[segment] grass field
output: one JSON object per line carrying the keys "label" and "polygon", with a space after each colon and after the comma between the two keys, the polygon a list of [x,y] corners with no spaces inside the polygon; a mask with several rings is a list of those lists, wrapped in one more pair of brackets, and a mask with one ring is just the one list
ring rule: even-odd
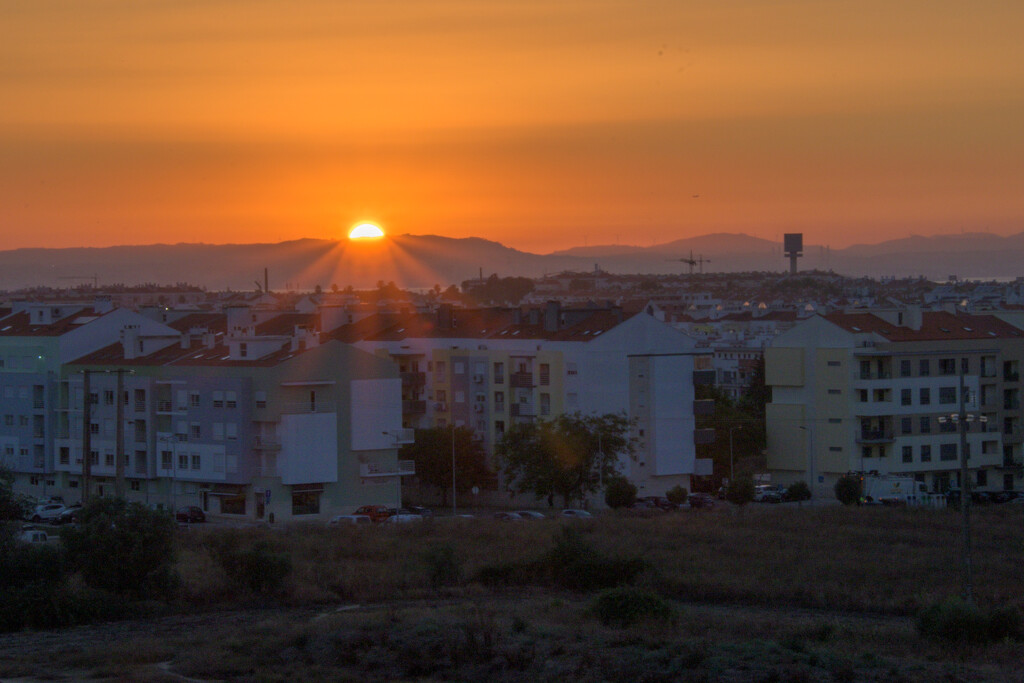
{"label": "grass field", "polygon": [[[935,643],[918,635],[913,616],[923,607],[961,591],[960,518],[954,511],[832,507],[799,509],[757,506],[741,510],[692,511],[642,519],[610,515],[585,523],[535,522],[504,524],[483,520],[438,519],[420,524],[334,529],[302,524],[276,530],[196,528],[180,535],[178,566],[181,588],[175,616],[50,633],[12,634],[0,640],[0,677],[61,675],[129,680],[180,680],[179,675],[206,680],[560,680],[657,681],[682,680],[844,681],[1023,680],[1024,645],[1012,640],[972,646]],[[974,584],[979,605],[1023,607],[1024,509],[1016,505],[977,509],[974,516]],[[668,613],[623,626],[603,623],[594,610],[599,590],[572,590],[549,566],[566,557],[566,537],[589,559],[572,571],[589,572],[594,560],[643,559],[636,588],[668,606]],[[290,556],[292,570],[278,590],[256,595],[228,577],[217,561],[217,547],[247,547],[264,542],[268,553]],[[505,584],[476,580],[498,568]]]}

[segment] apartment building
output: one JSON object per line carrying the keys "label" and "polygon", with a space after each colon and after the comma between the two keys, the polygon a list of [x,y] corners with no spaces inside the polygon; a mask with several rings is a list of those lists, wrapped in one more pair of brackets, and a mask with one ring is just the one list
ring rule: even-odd
{"label": "apartment building", "polygon": [[1024,332],[995,316],[909,309],[835,314],[814,317],[777,337],[766,351],[766,380],[772,391],[772,401],[767,407],[768,468],[780,482],[809,481],[816,496],[831,497],[835,480],[849,472],[911,475],[937,493],[959,484],[960,446],[959,424],[951,418],[964,405],[968,414],[966,442],[973,487],[984,490],[1017,489],[1022,487],[1020,366],[1024,356]]}

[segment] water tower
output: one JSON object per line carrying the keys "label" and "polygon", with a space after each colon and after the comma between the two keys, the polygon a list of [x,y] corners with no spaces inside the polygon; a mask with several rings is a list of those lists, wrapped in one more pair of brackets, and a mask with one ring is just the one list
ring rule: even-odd
{"label": "water tower", "polygon": [[784,235],[784,253],[790,260],[790,274],[794,276],[797,272],[797,258],[803,255],[803,233],[788,233]]}

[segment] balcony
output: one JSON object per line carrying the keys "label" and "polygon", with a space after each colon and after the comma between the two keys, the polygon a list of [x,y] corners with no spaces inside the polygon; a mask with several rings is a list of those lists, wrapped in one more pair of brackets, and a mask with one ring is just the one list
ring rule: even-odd
{"label": "balcony", "polygon": [[404,476],[411,476],[416,474],[415,467],[415,462],[411,460],[399,460],[396,466],[392,466],[375,463],[364,463],[360,465],[360,476],[366,478],[374,478]]}
{"label": "balcony", "polygon": [[514,388],[532,388],[535,386],[532,373],[528,372],[517,372],[515,373],[511,373],[510,378],[510,386]]}
{"label": "balcony", "polygon": [[890,370],[882,370],[884,371],[868,372],[860,372],[859,377],[860,380],[885,380],[893,378]]}
{"label": "balcony", "polygon": [[1004,371],[1003,376],[1003,382],[1019,382],[1019,373],[1015,371]]}
{"label": "balcony", "polygon": [[404,387],[421,387],[425,385],[426,381],[426,374],[423,372],[400,372],[401,382]]}
{"label": "balcony", "polygon": [[265,451],[280,450],[282,446],[276,437],[268,436],[254,436],[253,449],[256,450]]}
{"label": "balcony", "polygon": [[715,403],[713,399],[703,399],[701,400],[694,400],[693,405],[693,416],[710,416],[714,414]]}
{"label": "balcony", "polygon": [[33,399],[33,409],[38,410],[42,410],[45,405],[43,399]]}
{"label": "balcony", "polygon": [[858,434],[857,441],[861,443],[877,443],[894,441],[893,431],[884,429],[866,430],[862,429]]}
{"label": "balcony", "polygon": [[1011,456],[1003,455],[1002,467],[1008,469],[1020,469],[1024,468],[1024,462]]}
{"label": "balcony", "polygon": [[184,412],[184,410],[175,411],[172,400],[157,400],[156,409],[157,414],[170,414],[178,412]]}
{"label": "balcony", "polygon": [[714,385],[716,374],[715,370],[711,369],[709,370],[695,370],[693,373],[693,382],[694,386]]}
{"label": "balcony", "polygon": [[536,409],[533,405],[518,403],[511,404],[511,417],[536,417],[537,414]]}
{"label": "balcony", "polygon": [[422,400],[402,400],[402,413],[405,415],[418,415],[426,413],[426,401]]}
{"label": "balcony", "polygon": [[710,444],[715,442],[715,429],[706,428],[704,429],[695,429],[693,433],[694,435],[694,445],[703,445]]}
{"label": "balcony", "polygon": [[1012,399],[1004,399],[1003,406],[1003,410],[1016,410],[1020,408],[1020,403],[1019,399],[1014,398]]}

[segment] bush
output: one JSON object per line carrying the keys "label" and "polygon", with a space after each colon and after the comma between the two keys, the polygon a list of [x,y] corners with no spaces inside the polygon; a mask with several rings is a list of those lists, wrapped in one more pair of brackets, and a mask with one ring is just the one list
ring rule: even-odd
{"label": "bush", "polygon": [[272,551],[266,542],[260,541],[245,549],[241,549],[236,534],[223,537],[222,541],[214,546],[214,554],[230,581],[243,590],[257,594],[275,593],[280,591],[292,570],[291,557],[286,553],[277,553]]}
{"label": "bush", "polygon": [[78,571],[89,586],[115,594],[128,595],[138,598],[170,597],[176,586],[176,579],[172,569],[175,558],[174,522],[168,515],[151,510],[138,503],[127,503],[124,499],[110,498],[98,498],[82,508],[79,527],[65,527],[60,531],[71,571]]}
{"label": "bush", "polygon": [[648,565],[642,558],[621,558],[607,557],[587,545],[574,529],[565,528],[556,540],[553,548],[536,560],[486,566],[480,569],[475,578],[486,585],[543,585],[581,591],[589,591],[632,583]]}
{"label": "bush", "polygon": [[860,498],[862,494],[862,488],[860,479],[852,475],[845,475],[836,482],[834,489],[836,497],[839,501],[845,505],[851,505],[857,502]]}
{"label": "bush", "polygon": [[607,482],[605,490],[605,502],[611,508],[622,508],[632,506],[636,501],[637,487],[622,477],[614,477]]}
{"label": "bush", "polygon": [[686,502],[689,497],[689,493],[687,489],[679,485],[677,485],[666,492],[665,496],[672,504],[680,505]]}
{"label": "bush", "polygon": [[441,587],[457,585],[461,578],[461,566],[452,547],[448,545],[433,546],[424,553],[423,558],[428,567],[428,578],[433,588],[437,589]]}
{"label": "bush", "polygon": [[797,502],[811,499],[811,492],[807,483],[803,481],[796,481],[786,490],[786,500]]}
{"label": "bush", "polygon": [[660,596],[649,591],[633,587],[619,587],[603,591],[594,602],[591,609],[595,616],[606,626],[627,627],[642,621],[654,621],[669,622],[673,620],[675,615],[671,605]]}
{"label": "bush", "polygon": [[755,491],[755,486],[753,480],[750,476],[738,476],[730,483],[726,493],[726,499],[730,502],[737,505],[742,506],[750,502],[754,499]]}
{"label": "bush", "polygon": [[920,636],[949,645],[960,644],[981,644],[1009,639],[1019,639],[1021,635],[1021,618],[1019,612],[1013,608],[984,609],[959,598],[951,598],[928,606],[920,611],[917,618],[917,628]]}

